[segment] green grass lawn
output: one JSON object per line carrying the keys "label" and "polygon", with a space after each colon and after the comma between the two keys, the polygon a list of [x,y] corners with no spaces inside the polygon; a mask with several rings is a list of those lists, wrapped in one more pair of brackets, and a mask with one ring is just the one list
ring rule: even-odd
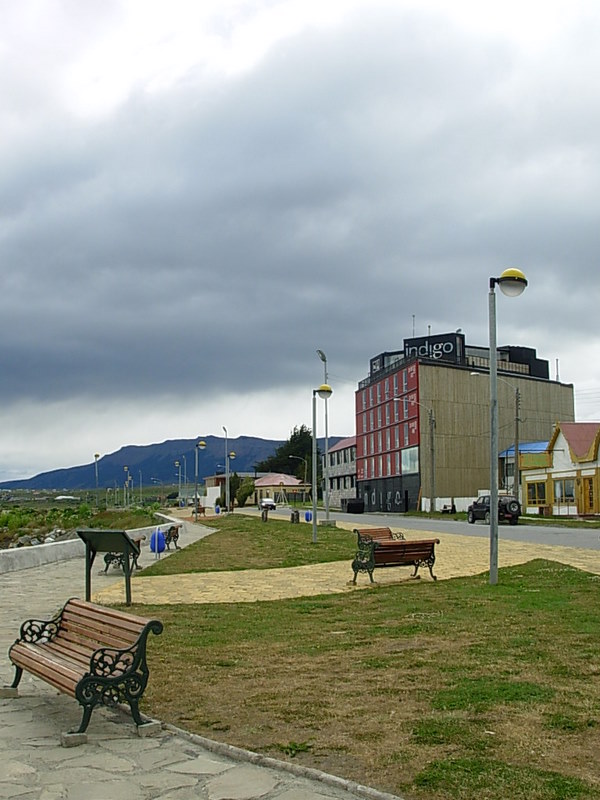
{"label": "green grass lawn", "polygon": [[[541,560],[500,570],[498,586],[490,586],[485,575],[442,581],[410,581],[337,595],[254,603],[134,607],[135,612],[163,620],[165,632],[149,643],[151,676],[144,702],[146,712],[203,736],[317,768],[409,799],[434,800],[559,800],[600,798],[600,578],[565,565]],[[220,531],[155,564],[143,574],[277,566],[351,558],[355,549],[353,533],[332,529],[319,531],[319,543],[312,545],[310,526],[232,516],[218,521]]]}

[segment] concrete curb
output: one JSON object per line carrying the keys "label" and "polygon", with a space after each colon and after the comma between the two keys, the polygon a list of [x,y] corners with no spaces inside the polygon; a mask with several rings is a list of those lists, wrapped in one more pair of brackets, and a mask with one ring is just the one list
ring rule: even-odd
{"label": "concrete curb", "polygon": [[271,757],[223,743],[214,741],[179,728],[169,723],[162,723],[164,729],[195,743],[207,750],[233,759],[276,770],[280,770],[336,788],[344,790],[369,800],[404,800],[401,796],[388,793],[342,778],[321,771],[317,769],[275,759]]}

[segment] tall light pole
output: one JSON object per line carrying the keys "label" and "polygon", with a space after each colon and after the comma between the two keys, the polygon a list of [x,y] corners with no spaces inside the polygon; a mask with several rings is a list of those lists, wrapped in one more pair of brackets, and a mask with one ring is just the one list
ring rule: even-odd
{"label": "tall light pole", "polygon": [[228,445],[228,434],[226,426],[221,426],[225,434],[225,459],[226,481],[226,505],[227,513],[231,512],[230,511],[230,459],[235,459],[236,455],[234,451],[229,452]]}
{"label": "tall light pole", "polygon": [[181,502],[181,464],[179,460],[174,461],[174,466],[178,468],[178,506],[180,506]]}
{"label": "tall light pole", "polygon": [[184,471],[183,472],[183,481],[185,496],[185,501],[187,504],[187,463],[186,456],[182,455]]}
{"label": "tall light pole", "polygon": [[203,449],[207,446],[204,440],[198,440],[195,445],[195,494],[194,515],[195,523],[198,519],[198,505],[199,501],[198,494],[198,456],[199,450]]}
{"label": "tall light pole", "polygon": [[99,452],[94,454],[95,466],[95,476],[96,498],[96,509],[98,509],[99,501],[99,481],[98,464],[98,460],[100,456]]}
{"label": "tall light pole", "polygon": [[225,434],[225,469],[226,473],[225,484],[225,488],[226,492],[225,496],[226,502],[226,513],[230,512],[229,511],[229,504],[230,500],[229,495],[229,469],[228,446],[228,432],[226,426],[221,426]]}
{"label": "tall light pole", "polygon": [[312,500],[312,539],[313,543],[317,543],[317,442],[316,399],[317,393],[324,401],[332,395],[332,388],[327,384],[323,384],[317,389],[313,389],[312,398]]}
{"label": "tall light pole", "polygon": [[496,283],[507,297],[517,297],[523,292],[527,285],[527,280],[521,269],[509,268],[503,272],[499,278],[489,278],[488,308],[489,314],[490,383],[490,576],[489,581],[490,585],[496,585],[498,581],[498,413],[497,390],[497,343],[496,320],[496,300],[495,287]]}
{"label": "tall light pole", "polygon": [[293,455],[289,455],[289,459],[293,459],[298,460],[304,462],[304,477],[303,494],[303,498],[302,502],[305,503],[305,490],[307,478],[307,459],[305,458]]}
{"label": "tall light pole", "polygon": [[[325,505],[325,514],[326,522],[329,522],[329,471],[328,440],[328,397],[325,397],[325,413],[324,417],[325,425],[325,462],[324,475],[325,495],[324,499]],[[324,366],[324,381],[323,385],[329,385],[328,379],[327,362],[327,358],[325,354],[322,350],[318,349],[316,351]]]}
{"label": "tall light pole", "polygon": [[124,466],[125,477],[124,486],[124,507],[127,508],[128,506],[128,495],[129,477],[129,473],[128,466]]}

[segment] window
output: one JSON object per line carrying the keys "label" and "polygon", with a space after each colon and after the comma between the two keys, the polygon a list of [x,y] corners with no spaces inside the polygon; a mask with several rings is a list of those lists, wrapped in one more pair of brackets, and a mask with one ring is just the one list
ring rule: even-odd
{"label": "window", "polygon": [[363,411],[366,410],[367,405],[366,390],[363,390],[362,395],[362,409]]}
{"label": "window", "polygon": [[390,399],[389,398],[389,378],[385,378],[384,391],[384,395],[386,400]]}
{"label": "window", "polygon": [[419,472],[419,468],[418,447],[410,447],[412,448],[407,448],[401,451],[402,471],[403,474],[413,474]]}
{"label": "window", "polygon": [[386,475],[389,476],[391,475],[391,456],[389,453],[386,457]]}
{"label": "window", "polygon": [[395,434],[395,448],[399,448],[400,446],[400,429],[398,425],[394,430]]}
{"label": "window", "polygon": [[409,427],[408,423],[404,423],[403,427],[404,431],[404,445],[405,447],[409,445]]}
{"label": "window", "polygon": [[408,416],[409,412],[409,406],[408,397],[404,397],[403,400],[403,411],[404,418],[405,420]]}
{"label": "window", "polygon": [[402,374],[403,388],[403,392],[407,391],[408,386],[408,382],[407,371],[403,370]]}
{"label": "window", "polygon": [[574,479],[556,479],[554,482],[554,503],[569,503],[574,504],[575,500],[574,489]]}
{"label": "window", "polygon": [[390,411],[389,404],[386,404],[385,409],[385,421],[386,425],[390,425]]}
{"label": "window", "polygon": [[538,482],[527,482],[527,500],[529,505],[546,505],[546,486],[545,482],[542,481]]}

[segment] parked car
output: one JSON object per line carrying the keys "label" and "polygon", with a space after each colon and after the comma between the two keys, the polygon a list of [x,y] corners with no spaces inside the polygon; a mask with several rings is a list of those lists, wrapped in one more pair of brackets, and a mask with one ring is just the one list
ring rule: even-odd
{"label": "parked car", "polygon": [[[498,499],[498,517],[499,521],[507,521],[512,525],[518,524],[518,519],[521,513],[521,507],[517,497],[510,495],[500,495]],[[468,507],[467,518],[468,522],[472,524],[477,520],[483,520],[489,524],[490,518],[490,494],[481,496]]]}
{"label": "parked car", "polygon": [[269,498],[263,498],[260,500],[259,507],[261,509],[276,510],[276,505],[273,499]]}

